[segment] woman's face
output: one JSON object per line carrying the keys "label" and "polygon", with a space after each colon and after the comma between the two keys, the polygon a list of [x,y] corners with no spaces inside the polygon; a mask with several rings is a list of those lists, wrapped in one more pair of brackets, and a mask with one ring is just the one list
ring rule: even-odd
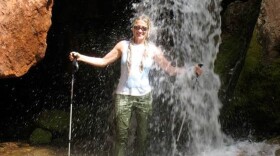
{"label": "woman's face", "polygon": [[136,43],[140,43],[144,42],[148,34],[148,26],[146,22],[142,20],[136,20],[132,28],[133,36],[135,44]]}

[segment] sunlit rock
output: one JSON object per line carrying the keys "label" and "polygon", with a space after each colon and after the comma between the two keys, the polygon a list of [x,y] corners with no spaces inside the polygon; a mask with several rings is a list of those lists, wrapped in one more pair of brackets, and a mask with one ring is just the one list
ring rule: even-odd
{"label": "sunlit rock", "polygon": [[30,68],[32,66],[38,62],[44,57],[47,45],[46,42],[47,33],[50,27],[51,23],[51,15],[53,0],[24,0],[26,1],[18,0],[1,0],[0,3],[0,65],[0,78],[11,77],[18,77],[24,75]]}

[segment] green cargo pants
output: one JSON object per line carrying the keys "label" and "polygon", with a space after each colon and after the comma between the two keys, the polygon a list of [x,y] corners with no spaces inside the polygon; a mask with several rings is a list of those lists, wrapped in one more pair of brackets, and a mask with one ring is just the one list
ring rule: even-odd
{"label": "green cargo pants", "polygon": [[149,94],[142,96],[119,95],[119,94],[116,95],[115,104],[115,119],[116,123],[115,128],[116,137],[115,144],[113,152],[113,155],[120,156],[128,155],[127,154],[127,144],[130,124],[132,112],[135,113],[136,120],[137,122],[136,133],[135,144],[133,152],[133,156],[142,156],[146,150],[146,142],[148,135],[148,119],[151,114],[152,106],[152,96],[150,92]]}

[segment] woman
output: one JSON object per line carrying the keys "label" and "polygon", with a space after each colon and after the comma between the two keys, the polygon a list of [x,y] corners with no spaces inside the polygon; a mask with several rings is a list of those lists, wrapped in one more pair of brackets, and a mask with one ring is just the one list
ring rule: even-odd
{"label": "woman", "polygon": [[[149,82],[149,72],[154,62],[158,65],[171,76],[181,73],[185,71],[183,68],[173,67],[169,61],[164,56],[162,51],[152,43],[148,42],[148,38],[151,25],[150,20],[147,16],[141,16],[134,19],[131,30],[132,30],[133,36],[130,41],[121,41],[115,45],[115,47],[107,54],[103,58],[91,57],[83,55],[77,52],[70,52],[70,61],[75,58],[79,61],[98,67],[104,67],[112,63],[121,57],[121,76],[116,91],[115,108],[116,130],[116,140],[113,155],[125,155],[131,115],[132,110],[135,112],[137,124],[136,133],[136,148],[133,155],[144,155],[145,147],[145,143],[147,136],[148,116],[150,115],[152,106],[152,99],[151,92],[152,88]],[[198,66],[195,66],[195,71],[198,76],[203,72]]]}

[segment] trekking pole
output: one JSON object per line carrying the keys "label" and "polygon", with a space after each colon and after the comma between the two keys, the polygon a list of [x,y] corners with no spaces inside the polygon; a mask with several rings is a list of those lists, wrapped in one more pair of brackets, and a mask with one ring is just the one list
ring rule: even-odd
{"label": "trekking pole", "polygon": [[177,138],[176,142],[177,141],[178,142],[180,138],[183,126],[185,121],[186,115],[185,113],[180,127],[180,128]]}
{"label": "trekking pole", "polygon": [[70,107],[70,113],[69,128],[69,138],[68,142],[69,140],[68,151],[68,156],[72,155],[71,154],[71,140],[72,124],[72,111],[73,99],[74,83],[75,78],[75,74],[78,70],[79,66],[76,58],[75,57],[72,63],[72,73],[71,88],[71,92]]}
{"label": "trekking pole", "polygon": [[[186,118],[186,114],[185,113],[180,127],[180,128],[176,141],[178,142],[180,138],[183,126]],[[198,75],[196,75],[195,82],[193,86],[193,89],[197,86],[199,82],[198,81]],[[200,63],[200,64],[197,65],[199,66],[200,68],[204,65]]]}

